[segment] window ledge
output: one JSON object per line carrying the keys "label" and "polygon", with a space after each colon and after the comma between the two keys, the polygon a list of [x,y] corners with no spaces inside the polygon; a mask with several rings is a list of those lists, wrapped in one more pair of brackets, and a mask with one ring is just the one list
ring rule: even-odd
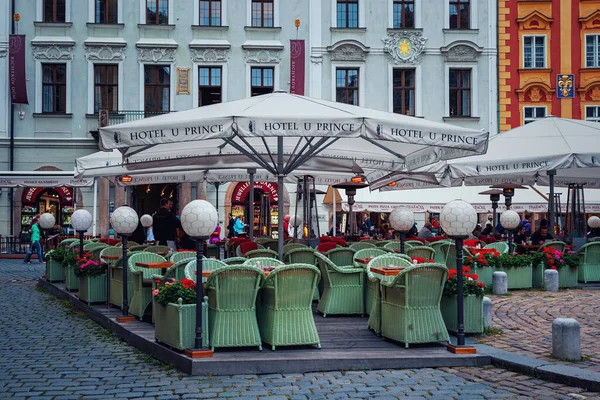
{"label": "window ledge", "polygon": [[35,21],[33,26],[40,27],[70,27],[74,24],[71,22],[49,22]]}
{"label": "window ledge", "polygon": [[72,118],[73,114],[71,113],[34,113],[31,115],[35,118]]}
{"label": "window ledge", "polygon": [[600,72],[600,67],[592,66],[594,67],[584,67],[579,69],[580,72],[584,71],[589,72]]}
{"label": "window ledge", "polygon": [[333,32],[357,32],[364,33],[367,31],[367,27],[348,28],[330,27],[330,31]]}
{"label": "window ledge", "polygon": [[521,68],[516,71],[520,72],[531,71],[541,72],[545,72],[549,73],[553,70],[549,68]]}
{"label": "window ledge", "polygon": [[96,23],[88,22],[85,24],[89,27],[98,28],[108,28],[106,29],[113,28],[117,28],[119,29],[124,27],[126,25],[123,23]]}
{"label": "window ledge", "polygon": [[250,26],[246,26],[244,27],[245,31],[253,32],[254,31],[258,32],[259,31],[269,31],[280,32],[282,28],[280,27],[260,27]]}
{"label": "window ledge", "polygon": [[138,28],[142,29],[157,30],[174,30],[176,26],[177,25],[169,24],[138,24]]}
{"label": "window ledge", "polygon": [[447,116],[443,117],[444,122],[445,121],[479,121],[480,119],[480,117],[467,116]]}
{"label": "window ledge", "polygon": [[387,28],[387,32],[389,33],[396,32],[401,32],[405,31],[412,32],[422,32],[423,30],[423,28]]}
{"label": "window ledge", "polygon": [[446,35],[448,33],[465,34],[477,34],[479,31],[479,29],[443,29],[443,31]]}
{"label": "window ledge", "polygon": [[215,26],[197,25],[192,25],[192,30],[206,30],[223,31],[227,31],[229,30],[229,26]]}

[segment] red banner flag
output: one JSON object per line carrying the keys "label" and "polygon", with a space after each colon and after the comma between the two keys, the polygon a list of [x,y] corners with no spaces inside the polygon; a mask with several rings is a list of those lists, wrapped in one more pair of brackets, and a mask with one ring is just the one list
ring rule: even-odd
{"label": "red banner flag", "polygon": [[9,76],[11,100],[12,104],[28,104],[26,81],[25,58],[25,50],[26,46],[25,35],[10,35],[9,42]]}
{"label": "red banner flag", "polygon": [[305,83],[305,40],[290,40],[290,93],[295,94],[304,95]]}

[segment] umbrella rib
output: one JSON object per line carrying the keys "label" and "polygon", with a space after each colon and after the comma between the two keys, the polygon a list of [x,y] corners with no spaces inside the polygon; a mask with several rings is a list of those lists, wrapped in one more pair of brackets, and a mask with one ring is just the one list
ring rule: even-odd
{"label": "umbrella rib", "polygon": [[372,139],[365,137],[363,137],[363,139],[380,148],[399,158],[404,161],[405,160],[405,156],[403,156],[398,153],[393,151],[388,148],[377,142]]}
{"label": "umbrella rib", "polygon": [[[274,169],[269,166],[269,164],[264,161],[260,155],[252,145],[243,137],[238,135],[237,137],[244,142],[244,143],[252,153],[254,153],[253,159],[258,163],[264,167],[264,168],[273,173]],[[244,152],[246,152],[246,149],[244,149],[236,143],[238,147],[238,149],[243,149]],[[251,154],[250,153],[246,153],[246,155],[250,156]],[[231,142],[232,145],[234,145],[234,142]]]}
{"label": "umbrella rib", "polygon": [[[287,163],[284,169],[285,170],[289,170],[288,168],[296,162],[300,157],[307,147],[311,144],[314,139],[314,137],[308,139],[304,137],[298,140],[290,158]],[[307,142],[302,148],[299,152],[296,152],[300,143],[303,139]]]}
{"label": "umbrella rib", "polygon": [[141,152],[149,149],[155,146],[156,145],[148,145],[150,146],[145,146],[137,150],[130,152],[132,153],[127,154],[127,158],[128,157],[132,156]]}
{"label": "umbrella rib", "polygon": [[276,166],[276,163],[273,157],[269,147],[264,137],[261,137],[262,141],[269,156],[274,166]]}
{"label": "umbrella rib", "polygon": [[231,140],[230,145],[232,146],[256,163],[264,168],[268,171],[272,173],[273,173],[272,168],[260,158],[249,152],[237,143]]}
{"label": "umbrella rib", "polygon": [[[315,146],[311,146],[310,150],[304,154],[299,156],[297,160],[295,160],[293,164],[285,168],[286,174],[290,174],[294,169],[302,165],[316,154],[324,150],[341,138],[337,137],[333,138],[328,145],[326,143],[329,138],[327,137],[322,137],[319,141]],[[322,146],[324,144],[326,145]]]}

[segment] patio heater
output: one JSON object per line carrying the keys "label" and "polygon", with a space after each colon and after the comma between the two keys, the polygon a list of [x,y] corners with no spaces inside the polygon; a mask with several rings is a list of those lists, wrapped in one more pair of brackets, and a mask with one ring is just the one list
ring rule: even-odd
{"label": "patio heater", "polygon": [[349,233],[349,237],[352,238],[355,236],[356,223],[355,216],[353,210],[353,206],[355,203],[354,197],[356,194],[357,189],[366,188],[368,185],[365,181],[366,179],[361,175],[357,175],[351,179],[351,181],[339,183],[340,184],[333,185],[333,188],[345,189],[345,193],[348,198],[349,212],[349,222],[350,228]]}
{"label": "patio heater", "polygon": [[567,201],[567,216],[570,210],[571,215],[570,224],[570,231],[571,243],[575,245],[578,248],[585,243],[585,236],[586,231],[585,226],[585,209],[584,186],[583,184],[573,183],[568,184]]}
{"label": "patio heater", "polygon": [[186,349],[185,354],[192,358],[211,357],[213,352],[203,345],[203,326],[202,322],[203,316],[203,303],[204,299],[202,281],[203,259],[203,246],[206,240],[215,229],[218,223],[218,213],[211,203],[205,200],[194,200],[186,205],[182,211],[181,216],[182,229],[196,242],[196,319],[195,340],[194,349]]}
{"label": "patio heater", "polygon": [[495,232],[495,228],[497,224],[497,213],[498,203],[500,199],[500,195],[504,192],[502,190],[496,189],[492,189],[478,193],[481,195],[489,195],[490,200],[492,204],[493,216],[493,229]]}
{"label": "patio heater", "polygon": [[134,321],[135,317],[128,315],[128,286],[127,282],[128,274],[128,262],[127,243],[128,239],[136,229],[139,221],[137,213],[133,209],[126,205],[116,208],[110,217],[110,223],[116,233],[122,237],[122,281],[123,289],[122,312],[122,316],[117,316],[116,320],[121,323]]}
{"label": "patio heater", "polygon": [[511,208],[512,202],[512,198],[515,193],[515,189],[528,189],[520,184],[506,183],[501,184],[490,186],[491,189],[502,189],[502,193],[505,198],[505,203],[507,210]]}
{"label": "patio heater", "polygon": [[[46,212],[46,213],[41,214],[39,220],[39,226],[42,228],[44,236],[45,244],[46,249],[48,246],[47,240],[47,236],[48,230],[52,229],[54,227],[55,221],[55,217],[50,213]],[[39,262],[43,262],[43,260],[39,260]]]}
{"label": "patio heater", "polygon": [[[302,231],[301,238],[297,242],[305,244],[311,247],[316,247],[319,242],[320,234],[318,212],[316,201],[316,197],[317,191],[315,185],[315,180],[313,176],[306,175],[298,178],[296,196],[296,205],[294,217],[294,238],[297,238],[297,225],[302,226]],[[297,221],[302,221],[304,223],[296,224]]]}
{"label": "patio heater", "polygon": [[520,217],[518,213],[512,210],[505,210],[500,216],[500,222],[503,227],[508,231],[508,239],[509,253],[512,254],[513,252],[513,244],[514,234],[515,230],[519,227],[520,223]]}
{"label": "patio heater", "polygon": [[148,214],[145,214],[140,217],[141,226],[142,225],[144,229],[145,238],[144,242],[147,242],[148,234],[147,235],[148,230],[153,224],[153,217]]}
{"label": "patio heater", "polygon": [[457,199],[446,204],[443,208],[440,215],[440,224],[449,237],[455,240],[456,255],[457,287],[457,345],[448,344],[448,350],[455,353],[476,353],[475,348],[465,347],[464,320],[463,291],[463,273],[462,269],[463,263],[463,240],[466,239],[476,226],[478,221],[477,213],[471,204],[463,200]]}
{"label": "patio heater", "polygon": [[71,225],[79,235],[79,255],[82,259],[84,254],[83,244],[84,240],[84,233],[91,227],[92,223],[92,215],[88,211],[83,209],[79,209],[74,212],[71,217]]}
{"label": "patio heater", "polygon": [[412,211],[405,207],[397,207],[390,213],[389,218],[390,223],[393,229],[399,231],[401,240],[400,245],[400,253],[405,254],[404,242],[406,233],[413,227],[414,223],[414,215]]}

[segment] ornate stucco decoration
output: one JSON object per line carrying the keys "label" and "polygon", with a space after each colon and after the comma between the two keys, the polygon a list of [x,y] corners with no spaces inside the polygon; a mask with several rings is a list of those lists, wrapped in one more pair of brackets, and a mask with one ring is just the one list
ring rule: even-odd
{"label": "ornate stucco decoration", "polygon": [[70,43],[60,44],[61,43],[53,44],[40,44],[32,43],[32,48],[33,58],[37,60],[65,61],[69,61],[73,59],[73,55],[74,44]]}
{"label": "ornate stucco decoration", "polygon": [[420,63],[422,55],[425,49],[425,45],[428,39],[428,38],[422,36],[422,31],[401,31],[399,32],[389,32],[385,38],[381,39],[384,44],[384,51],[388,53],[394,64],[399,64],[404,63],[413,64]]}
{"label": "ornate stucco decoration", "polygon": [[191,48],[191,62],[206,62],[223,63],[227,63],[229,59],[229,50],[222,48],[213,48],[208,47],[204,48]]}
{"label": "ornate stucco decoration", "polygon": [[541,98],[545,93],[541,92],[540,88],[536,87],[533,87],[530,91],[529,96],[531,101],[534,102],[539,102]]}
{"label": "ornate stucco decoration", "polygon": [[594,101],[600,101],[600,86],[594,86],[590,91],[590,98]]}
{"label": "ornate stucco decoration", "polygon": [[338,42],[332,46],[328,46],[327,50],[331,55],[331,61],[357,61],[364,62],[371,48],[365,46],[358,41],[354,40],[343,40]]}
{"label": "ornate stucco decoration", "polygon": [[121,46],[102,44],[104,45],[85,45],[85,54],[86,60],[91,61],[124,61],[125,58],[124,49],[125,46]]}
{"label": "ornate stucco decoration", "polygon": [[310,59],[311,63],[315,65],[319,65],[322,64],[323,60],[323,56],[321,55],[311,55]]}
{"label": "ornate stucco decoration", "polygon": [[251,50],[244,50],[245,60],[246,63],[267,63],[271,64],[276,63],[280,63],[282,58],[281,57],[281,50],[267,49],[255,49]]}
{"label": "ornate stucco decoration", "polygon": [[175,60],[176,48],[170,47],[155,47],[138,47],[138,62],[149,62],[153,63],[166,62],[174,62]]}
{"label": "ornate stucco decoration", "polygon": [[9,51],[5,48],[0,48],[0,59],[5,58],[7,56],[8,52]]}
{"label": "ornate stucco decoration", "polygon": [[479,55],[483,50],[483,48],[478,46],[474,43],[469,41],[458,41],[451,43],[449,46],[440,48],[441,53],[446,56],[446,61],[451,62],[476,62]]}

